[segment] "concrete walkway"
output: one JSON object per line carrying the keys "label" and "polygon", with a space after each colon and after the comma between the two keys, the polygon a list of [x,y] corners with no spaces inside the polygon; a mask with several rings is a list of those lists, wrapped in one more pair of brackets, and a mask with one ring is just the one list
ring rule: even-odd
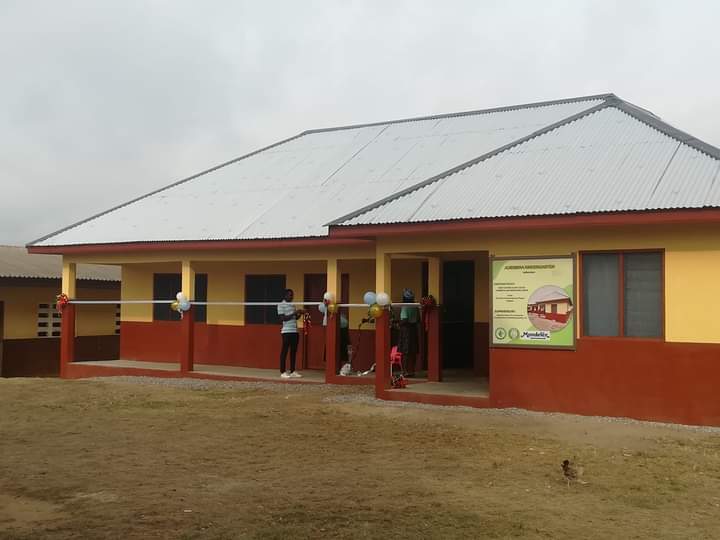
{"label": "concrete walkway", "polygon": [[[263,380],[287,380],[280,378],[279,370],[208,364],[195,364],[193,373],[197,374],[216,375]],[[116,360],[77,362],[78,364],[116,368],[129,368],[164,371],[180,371],[180,364],[172,362],[151,362],[120,359]],[[298,382],[306,381],[316,383],[325,381],[325,373],[321,370],[306,370],[301,372],[303,378],[291,380]]]}

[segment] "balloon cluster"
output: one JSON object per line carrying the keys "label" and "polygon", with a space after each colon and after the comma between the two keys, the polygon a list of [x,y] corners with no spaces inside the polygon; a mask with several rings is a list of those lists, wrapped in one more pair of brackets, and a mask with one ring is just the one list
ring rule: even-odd
{"label": "balloon cluster", "polygon": [[[390,304],[390,298],[388,294],[383,292],[379,293],[369,291],[364,294],[363,299],[364,303],[368,305],[369,309],[368,314],[371,319],[376,319],[381,316],[384,311]],[[331,315],[337,311],[337,306],[335,296],[332,292],[326,292],[323,297],[323,302],[317,305],[319,310],[323,315],[330,313]]]}
{"label": "balloon cluster", "polygon": [[334,293],[330,292],[325,292],[323,296],[323,302],[318,305],[319,311],[324,315],[328,313],[333,314],[337,311],[337,307],[336,300]]}
{"label": "balloon cluster", "polygon": [[182,292],[178,292],[176,296],[176,300],[170,304],[170,308],[174,311],[178,312],[182,318],[184,312],[188,311],[192,305],[186,295]]}
{"label": "balloon cluster", "polygon": [[368,316],[372,319],[376,319],[381,316],[385,309],[390,303],[390,298],[388,294],[383,292],[377,293],[369,291],[364,294],[363,299],[364,303],[369,306]]}

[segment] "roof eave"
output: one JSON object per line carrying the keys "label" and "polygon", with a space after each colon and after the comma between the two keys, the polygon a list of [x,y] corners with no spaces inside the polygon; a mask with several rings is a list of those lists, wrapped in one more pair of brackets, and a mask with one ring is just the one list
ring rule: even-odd
{"label": "roof eave", "polygon": [[43,246],[27,246],[28,253],[72,255],[76,254],[111,253],[122,253],[184,251],[238,250],[257,249],[305,248],[310,247],[369,247],[374,246],[374,241],[366,239],[317,237],[311,238],[299,238],[244,240],[222,240],[137,242]]}
{"label": "roof eave", "polygon": [[339,239],[364,238],[373,238],[384,236],[431,233],[496,231],[559,230],[572,226],[591,228],[596,227],[610,227],[642,225],[720,224],[720,208],[691,209],[593,213],[558,215],[463,219],[440,221],[386,224],[350,225],[335,225],[330,227],[330,237]]}

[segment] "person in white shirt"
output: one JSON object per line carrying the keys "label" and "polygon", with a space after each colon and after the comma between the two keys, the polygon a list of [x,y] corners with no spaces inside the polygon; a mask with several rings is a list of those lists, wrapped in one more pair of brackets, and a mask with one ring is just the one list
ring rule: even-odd
{"label": "person in white shirt", "polygon": [[[282,322],[281,336],[282,340],[282,345],[280,357],[280,370],[282,378],[298,378],[302,376],[295,371],[296,363],[296,357],[299,339],[297,321],[306,311],[301,309],[296,309],[292,302],[294,298],[294,293],[292,289],[286,289],[284,298],[282,302],[278,304],[277,311],[279,318]],[[290,370],[286,372],[286,359],[288,351],[290,352]]]}

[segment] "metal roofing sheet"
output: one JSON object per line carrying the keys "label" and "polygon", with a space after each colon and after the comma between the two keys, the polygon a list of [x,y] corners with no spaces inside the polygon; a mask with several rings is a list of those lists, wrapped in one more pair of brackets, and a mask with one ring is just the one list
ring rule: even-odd
{"label": "metal roofing sheet", "polygon": [[487,152],[603,102],[603,96],[514,108],[310,132],[249,156],[66,229],[35,243],[39,246],[156,241],[314,237],[327,235],[326,223]]}
{"label": "metal roofing sheet", "polygon": [[617,108],[609,106],[570,122],[397,198],[345,221],[343,225],[371,224],[584,213],[706,207],[720,205],[717,180],[720,161],[660,131]]}
{"label": "metal roofing sheet", "polygon": [[[0,277],[27,278],[41,278],[60,279],[62,275],[62,257],[58,255],[29,254],[25,247],[15,246],[0,246]],[[77,279],[108,281],[120,281],[120,268],[116,266],[82,264],[77,267]]]}

